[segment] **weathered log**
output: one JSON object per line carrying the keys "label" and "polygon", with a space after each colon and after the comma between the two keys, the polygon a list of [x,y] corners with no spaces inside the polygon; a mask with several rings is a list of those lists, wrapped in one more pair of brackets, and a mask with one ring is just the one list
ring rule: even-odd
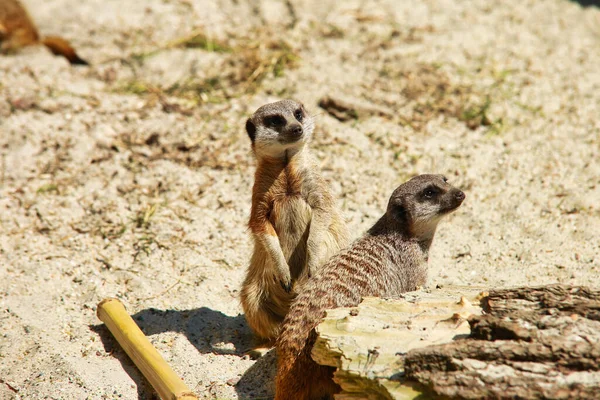
{"label": "weathered log", "polygon": [[600,320],[600,291],[584,287],[576,287],[555,284],[541,287],[491,290],[487,298],[483,299],[482,305],[486,313],[501,317],[509,314],[513,316],[528,312],[536,312],[546,314],[558,311],[574,313],[593,320]]}
{"label": "weathered log", "polygon": [[409,293],[403,299],[391,300],[367,298],[358,307],[330,310],[322,324],[317,327],[318,338],[311,355],[318,363],[338,367],[334,377],[343,390],[335,399],[410,399],[415,398],[494,399],[600,399],[600,291],[584,287],[551,285],[543,287],[494,290],[479,295],[482,289],[456,287]]}
{"label": "weathered log", "polygon": [[408,352],[405,361],[406,377],[420,382],[437,395],[462,399],[585,399],[600,398],[600,321],[597,314],[600,309],[600,291],[582,287],[571,287],[552,285],[547,287],[494,290],[481,302],[486,314],[468,318],[472,334],[466,339],[439,346],[432,346]]}

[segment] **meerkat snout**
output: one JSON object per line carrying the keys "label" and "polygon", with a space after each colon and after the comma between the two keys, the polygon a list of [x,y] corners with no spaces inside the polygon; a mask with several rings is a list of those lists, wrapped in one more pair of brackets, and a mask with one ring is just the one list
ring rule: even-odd
{"label": "meerkat snout", "polygon": [[466,197],[463,191],[457,190],[455,193],[455,199],[461,203],[462,205],[462,202],[465,198]]}
{"label": "meerkat snout", "polygon": [[297,139],[301,137],[303,133],[303,129],[301,125],[298,123],[294,123],[289,125],[285,131],[284,135],[293,139]]}

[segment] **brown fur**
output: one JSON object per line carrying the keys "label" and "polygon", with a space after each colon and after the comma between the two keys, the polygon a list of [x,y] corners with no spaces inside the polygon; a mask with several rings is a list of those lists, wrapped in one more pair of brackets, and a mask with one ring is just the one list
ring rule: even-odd
{"label": "brown fur", "polygon": [[26,46],[39,44],[43,44],[51,50],[53,54],[63,56],[72,64],[88,65],[86,61],[80,58],[70,44],[64,38],[53,36],[48,36],[41,39],[36,27],[24,6],[17,0],[0,0],[0,52],[4,53],[15,51]]}
{"label": "brown fur", "polygon": [[[241,301],[248,323],[258,337],[272,342],[278,335],[280,325],[287,312],[300,284],[330,257],[347,244],[347,232],[345,224],[335,205],[335,201],[326,182],[321,176],[306,147],[313,130],[313,120],[299,103],[288,100],[262,106],[248,121],[247,129],[258,164],[256,170],[249,227],[254,239],[254,250],[241,292]],[[270,126],[266,121],[274,115],[282,118],[278,126]],[[292,115],[299,109],[302,113],[301,122]],[[297,129],[302,132],[300,137],[291,131]]]}
{"label": "brown fur", "polygon": [[365,235],[333,258],[308,282],[292,305],[282,327],[281,334],[277,341],[278,367],[276,382],[276,400],[292,399],[301,400],[330,398],[341,389],[332,380],[334,368],[317,365],[310,355],[316,336],[314,329],[325,315],[325,309],[356,306],[364,296],[395,297],[404,292],[414,290],[425,283],[427,272],[427,255],[438,223],[441,218],[458,207],[464,199],[464,194],[447,183],[444,177],[437,175],[420,175],[399,186],[391,196],[386,213]]}

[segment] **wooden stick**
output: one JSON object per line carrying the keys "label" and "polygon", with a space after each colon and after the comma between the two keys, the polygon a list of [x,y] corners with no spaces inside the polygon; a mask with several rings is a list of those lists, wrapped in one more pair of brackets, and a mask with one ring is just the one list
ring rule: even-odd
{"label": "wooden stick", "polygon": [[104,322],[113,335],[128,355],[157,392],[162,400],[197,400],[197,397],[176,374],[157,351],[126,311],[122,303],[118,299],[108,298],[99,303],[97,309],[97,317]]}

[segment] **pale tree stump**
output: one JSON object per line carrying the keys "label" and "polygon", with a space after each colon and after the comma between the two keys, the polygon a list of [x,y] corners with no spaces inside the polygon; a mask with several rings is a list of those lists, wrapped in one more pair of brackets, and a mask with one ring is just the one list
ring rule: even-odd
{"label": "pale tree stump", "polygon": [[467,319],[472,314],[481,315],[481,309],[479,305],[481,289],[456,287],[447,289],[406,293],[403,299],[386,300],[377,298],[367,298],[357,307],[328,310],[326,318],[317,328],[318,337],[312,352],[313,359],[320,364],[337,367],[334,380],[342,387],[343,392],[335,397],[338,399],[398,399],[413,398],[421,392],[408,385],[400,385],[399,380],[403,373],[404,357],[409,350],[430,345],[450,342],[457,336],[467,336],[470,331]]}
{"label": "pale tree stump", "polygon": [[357,307],[331,310],[317,329],[319,336],[312,353],[318,363],[337,367],[335,379],[344,391],[336,399],[410,399],[414,398],[495,399],[567,399],[600,398],[600,291],[586,288],[551,285],[546,287],[489,290],[456,287],[409,293],[399,300],[367,298]]}

